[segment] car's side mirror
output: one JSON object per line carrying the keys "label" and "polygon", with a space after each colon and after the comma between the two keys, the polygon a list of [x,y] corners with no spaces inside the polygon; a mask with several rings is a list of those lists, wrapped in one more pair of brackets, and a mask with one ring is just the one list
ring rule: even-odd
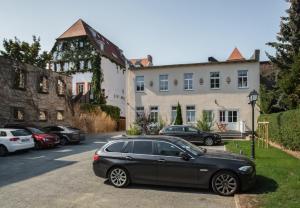
{"label": "car's side mirror", "polygon": [[186,154],[188,153],[180,152],[179,156],[184,160],[187,161],[191,158],[190,155]]}

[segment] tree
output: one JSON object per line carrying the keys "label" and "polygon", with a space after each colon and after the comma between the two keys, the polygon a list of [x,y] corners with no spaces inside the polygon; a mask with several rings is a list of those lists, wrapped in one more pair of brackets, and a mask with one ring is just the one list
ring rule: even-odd
{"label": "tree", "polygon": [[176,118],[174,124],[177,125],[182,125],[183,123],[182,114],[181,109],[181,105],[179,103],[179,101],[176,109]]}
{"label": "tree", "polygon": [[3,40],[3,44],[4,50],[1,50],[0,53],[2,55],[5,57],[18,61],[36,66],[38,67],[45,68],[47,63],[49,63],[52,57],[51,54],[45,51],[41,52],[41,48],[40,39],[35,36],[33,36],[33,43],[30,44],[26,42],[22,41],[22,42],[16,37],[15,36],[14,40],[10,39],[9,40],[5,39]]}
{"label": "tree", "polygon": [[278,42],[270,42],[266,44],[276,49],[276,53],[274,57],[267,53],[267,55],[271,61],[280,69],[277,78],[277,83],[274,89],[264,92],[269,96],[266,101],[271,101],[271,103],[274,103],[271,97],[275,95],[277,101],[270,108],[272,112],[277,111],[287,110],[296,108],[299,104],[300,100],[300,95],[297,89],[300,89],[299,82],[299,63],[295,63],[299,61],[300,45],[300,0],[288,0],[290,6],[288,10],[286,11],[288,15],[287,17],[281,17],[280,31],[276,37]]}

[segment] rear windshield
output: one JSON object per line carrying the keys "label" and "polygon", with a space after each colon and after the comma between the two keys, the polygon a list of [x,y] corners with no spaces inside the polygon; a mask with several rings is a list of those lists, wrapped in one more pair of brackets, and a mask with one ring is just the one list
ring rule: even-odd
{"label": "rear windshield", "polygon": [[73,127],[68,126],[67,128],[66,126],[67,129],[75,131],[79,131],[80,129]]}
{"label": "rear windshield", "polygon": [[32,133],[39,134],[43,134],[44,132],[39,129],[31,127],[28,127],[28,128]]}
{"label": "rear windshield", "polygon": [[23,130],[19,129],[21,130],[17,130],[11,131],[11,132],[13,136],[27,136],[31,135],[30,132],[26,131],[27,130]]}

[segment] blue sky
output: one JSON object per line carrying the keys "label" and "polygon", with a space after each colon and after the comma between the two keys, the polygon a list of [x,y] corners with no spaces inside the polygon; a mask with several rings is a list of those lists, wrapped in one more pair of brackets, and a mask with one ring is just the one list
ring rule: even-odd
{"label": "blue sky", "polygon": [[61,34],[77,20],[81,18],[98,31],[122,49],[127,58],[139,58],[151,53],[155,65],[196,62],[205,62],[208,56],[213,56],[220,60],[226,60],[234,47],[238,47],[243,55],[248,59],[255,49],[261,49],[261,59],[266,60],[265,51],[274,53],[273,49],[265,45],[266,42],[275,40],[276,34],[279,30],[280,16],[284,15],[288,5],[284,0],[164,0],[90,0],[83,1],[74,0],[0,0],[0,39],[17,37],[22,40],[31,41],[33,34],[40,36],[43,49],[50,50],[56,38]]}

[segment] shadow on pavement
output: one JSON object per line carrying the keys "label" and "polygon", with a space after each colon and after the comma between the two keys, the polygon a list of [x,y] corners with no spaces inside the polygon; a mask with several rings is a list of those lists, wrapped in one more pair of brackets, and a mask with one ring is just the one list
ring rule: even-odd
{"label": "shadow on pavement", "polygon": [[264,194],[276,191],[278,187],[278,183],[274,180],[270,178],[261,175],[257,175],[256,178],[256,184],[246,193],[253,194]]}
{"label": "shadow on pavement", "polygon": [[[34,177],[61,168],[74,164],[78,162],[75,156],[73,160],[72,156],[98,149],[106,143],[108,139],[111,135],[107,135],[95,136],[94,134],[92,138],[87,138],[83,143],[77,144],[72,144],[64,146],[59,146],[55,148],[37,150],[23,151],[10,154],[5,157],[0,157],[0,187],[4,186]],[[91,153],[90,158],[92,163],[93,152]],[[72,157],[63,158],[68,156],[71,156]]]}

